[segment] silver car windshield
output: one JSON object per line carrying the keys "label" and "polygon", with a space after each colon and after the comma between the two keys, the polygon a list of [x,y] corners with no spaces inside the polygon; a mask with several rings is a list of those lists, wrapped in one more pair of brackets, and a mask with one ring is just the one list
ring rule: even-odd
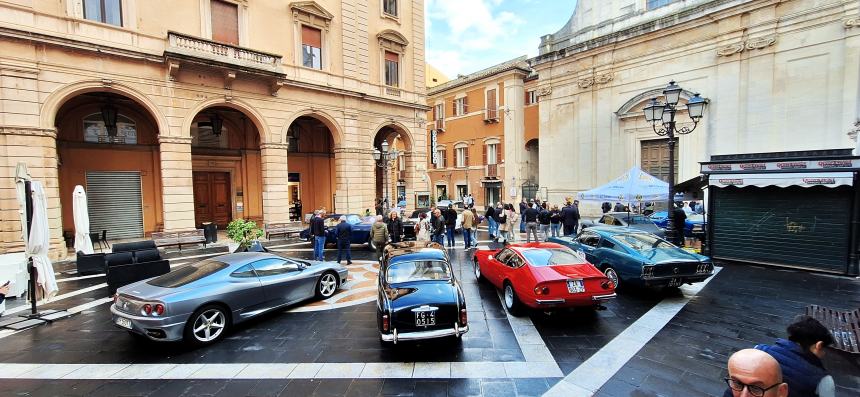
{"label": "silver car windshield", "polygon": [[205,260],[172,271],[168,273],[148,281],[147,284],[165,288],[174,288],[186,285],[223,269],[229,266],[225,263],[214,260]]}
{"label": "silver car windshield", "polygon": [[653,235],[645,233],[627,233],[625,234],[619,234],[614,236],[614,239],[621,244],[634,250],[640,252],[656,248],[671,248],[675,246]]}
{"label": "silver car windshield", "polygon": [[390,284],[417,281],[440,280],[451,280],[451,274],[450,267],[447,263],[440,261],[414,261],[410,262],[403,262],[394,264],[389,266],[386,275],[386,281]]}
{"label": "silver car windshield", "polygon": [[567,249],[553,249],[535,248],[522,250],[522,253],[530,265],[537,267],[560,265],[583,264],[584,260],[571,250]]}

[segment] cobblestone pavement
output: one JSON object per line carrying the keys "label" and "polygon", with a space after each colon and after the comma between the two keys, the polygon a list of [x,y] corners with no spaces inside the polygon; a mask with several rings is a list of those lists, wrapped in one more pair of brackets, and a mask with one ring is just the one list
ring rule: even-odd
{"label": "cobblestone pavement", "polygon": [[[654,337],[613,375],[598,392],[598,396],[721,395],[726,358],[732,351],[781,336],[785,325],[808,304],[822,304],[839,308],[860,307],[858,280],[729,264],[697,296],[685,291],[625,290],[602,311],[579,310],[549,314],[535,313],[519,318],[509,317],[501,305],[497,292],[489,284],[477,284],[471,272],[470,255],[460,247],[450,251],[469,305],[470,331],[459,344],[447,341],[381,346],[376,335],[374,294],[367,294],[373,269],[370,252],[356,246],[352,249],[358,266],[349,270],[358,276],[346,290],[328,302],[312,302],[270,314],[237,327],[226,339],[208,348],[190,349],[175,343],[152,343],[129,335],[111,324],[103,277],[80,278],[61,272],[69,267],[60,265],[61,293],[69,296],[49,304],[45,308],[78,308],[81,313],[50,325],[15,333],[0,332],[0,396],[104,395],[335,396],[535,396],[544,394],[563,379],[576,382],[574,370],[588,359],[604,359],[613,353],[604,347],[647,313],[682,295],[685,305]],[[825,360],[837,379],[841,395],[854,395],[860,388],[858,358],[832,353]],[[309,244],[288,241],[270,244],[279,254],[310,258]],[[173,264],[187,263],[199,258],[180,258],[171,253]],[[337,252],[329,250],[325,256],[332,260]]]}

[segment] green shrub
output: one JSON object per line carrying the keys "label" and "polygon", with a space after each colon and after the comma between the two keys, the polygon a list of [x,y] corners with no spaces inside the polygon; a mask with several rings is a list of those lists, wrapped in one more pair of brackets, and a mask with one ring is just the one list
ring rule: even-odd
{"label": "green shrub", "polygon": [[263,235],[263,231],[257,226],[256,222],[242,219],[236,219],[229,223],[227,227],[227,237],[239,244],[240,249],[244,249],[250,246],[252,242],[257,240]]}

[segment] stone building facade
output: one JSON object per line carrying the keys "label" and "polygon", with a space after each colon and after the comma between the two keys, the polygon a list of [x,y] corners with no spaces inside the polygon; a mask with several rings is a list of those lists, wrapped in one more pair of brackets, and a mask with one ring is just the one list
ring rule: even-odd
{"label": "stone building facade", "polygon": [[[662,89],[673,79],[683,88],[682,103],[696,92],[710,101],[703,121],[692,134],[679,137],[677,179],[682,182],[699,174],[699,162],[719,154],[846,148],[856,146],[847,133],[858,119],[858,92],[860,72],[860,35],[857,0],[693,0],[677,1],[579,0],[571,20],[558,32],[541,37],[540,54],[529,62],[540,76],[537,90],[541,95],[540,118],[540,186],[545,188],[552,203],[610,181],[635,164],[660,177],[668,177],[668,147],[644,120],[642,109],[652,97],[662,97]],[[684,111],[680,121],[688,120]]]}
{"label": "stone building facade", "polygon": [[[431,198],[436,199],[462,200],[468,193],[474,198],[476,207],[483,208],[490,203],[516,201],[523,193],[523,186],[537,186],[538,106],[536,91],[537,81],[524,56],[468,75],[464,75],[428,89],[428,104],[432,109],[428,114],[428,144],[432,144],[430,135],[436,135],[436,148],[428,147],[428,170]],[[526,195],[534,198],[534,192],[529,193],[527,188]]]}
{"label": "stone building facade", "polygon": [[[339,212],[359,212],[382,195],[372,154],[382,141],[399,142],[405,163],[399,180],[410,198],[426,167],[425,117],[424,10],[423,0],[319,0],[315,1],[237,0],[9,0],[0,2],[0,253],[22,250],[13,175],[17,163],[26,163],[34,179],[46,183],[53,258],[64,256],[62,233],[73,230],[71,192],[76,184],[88,187],[91,222],[113,225],[107,237],[142,237],[154,231],[192,230],[205,221],[223,225],[231,219],[246,218],[263,223],[284,222],[320,207]],[[131,219],[125,225],[115,219]]]}

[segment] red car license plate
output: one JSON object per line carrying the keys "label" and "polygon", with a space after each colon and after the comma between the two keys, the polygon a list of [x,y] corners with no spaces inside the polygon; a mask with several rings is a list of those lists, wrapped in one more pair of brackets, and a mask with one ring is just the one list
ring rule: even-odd
{"label": "red car license plate", "polygon": [[436,324],[436,311],[416,311],[415,314],[415,326],[428,326]]}
{"label": "red car license plate", "polygon": [[569,293],[573,294],[586,292],[585,291],[585,289],[583,280],[568,280],[567,282],[567,286]]}

